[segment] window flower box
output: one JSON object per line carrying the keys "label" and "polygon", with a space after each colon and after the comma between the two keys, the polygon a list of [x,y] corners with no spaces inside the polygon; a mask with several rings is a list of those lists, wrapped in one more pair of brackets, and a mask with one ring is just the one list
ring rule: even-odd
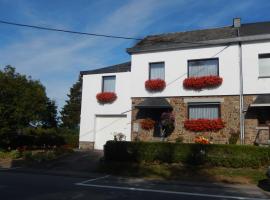
{"label": "window flower box", "polygon": [[102,93],[98,93],[96,96],[98,102],[103,104],[107,103],[111,103],[115,101],[117,99],[117,95],[113,92],[100,92]]}
{"label": "window flower box", "polygon": [[199,90],[205,88],[214,88],[220,86],[222,84],[223,80],[221,77],[217,76],[204,76],[200,77],[192,77],[186,78],[183,82],[183,84],[184,88],[188,89],[192,89]]}
{"label": "window flower box", "polygon": [[150,119],[143,119],[140,123],[141,128],[145,130],[152,130],[154,128],[155,122],[154,120]]}
{"label": "window flower box", "polygon": [[223,119],[217,118],[219,119],[196,119],[186,120],[184,123],[184,127],[188,130],[196,132],[211,131],[216,132],[224,128],[225,127],[225,123],[221,120]]}
{"label": "window flower box", "polygon": [[166,82],[164,80],[160,79],[151,79],[146,81],[145,82],[145,86],[146,90],[153,92],[156,91],[160,91],[164,90],[164,89],[166,86]]}

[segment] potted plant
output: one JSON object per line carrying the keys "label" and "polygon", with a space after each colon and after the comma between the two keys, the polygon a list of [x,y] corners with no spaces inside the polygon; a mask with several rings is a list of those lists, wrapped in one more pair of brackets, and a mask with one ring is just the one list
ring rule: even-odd
{"label": "potted plant", "polygon": [[103,104],[107,103],[111,103],[115,101],[117,99],[117,95],[113,92],[100,92],[102,93],[98,93],[96,96],[96,98],[98,102]]}
{"label": "potted plant", "polygon": [[164,90],[166,86],[166,82],[164,80],[160,79],[152,79],[145,81],[145,86],[146,90],[150,91],[151,92],[160,91]]}
{"label": "potted plant", "polygon": [[183,82],[183,84],[184,88],[189,89],[202,90],[200,89],[207,88],[214,88],[220,86],[222,84],[223,80],[221,77],[217,76],[204,76],[200,77],[192,77],[186,78]]}

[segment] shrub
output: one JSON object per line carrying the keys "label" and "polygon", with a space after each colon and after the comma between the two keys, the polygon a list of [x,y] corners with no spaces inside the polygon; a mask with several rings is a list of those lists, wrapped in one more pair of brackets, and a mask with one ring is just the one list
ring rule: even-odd
{"label": "shrub", "polygon": [[203,164],[209,166],[218,166],[238,168],[243,167],[250,167],[255,168],[268,165],[270,164],[270,148],[268,148],[244,145],[227,145],[209,144],[211,145],[195,144],[167,143],[161,142],[122,142],[108,141],[105,146],[104,151],[105,161],[121,161],[144,162],[159,162],[172,163],[181,162],[186,164],[199,165]]}

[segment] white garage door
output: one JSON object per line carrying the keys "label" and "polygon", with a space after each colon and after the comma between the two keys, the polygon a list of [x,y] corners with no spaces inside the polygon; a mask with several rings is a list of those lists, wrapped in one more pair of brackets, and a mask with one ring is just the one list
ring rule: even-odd
{"label": "white garage door", "polygon": [[126,115],[99,115],[101,116],[96,116],[95,133],[95,149],[103,150],[103,147],[108,140],[112,140],[114,139],[114,135],[118,133],[122,133],[128,136],[129,130],[129,124]]}

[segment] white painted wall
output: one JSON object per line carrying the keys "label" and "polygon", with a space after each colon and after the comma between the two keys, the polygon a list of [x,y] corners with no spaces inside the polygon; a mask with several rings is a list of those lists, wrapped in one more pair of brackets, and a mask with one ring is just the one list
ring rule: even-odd
{"label": "white painted wall", "polygon": [[[80,141],[93,142],[95,137],[95,115],[118,115],[131,109],[131,102],[130,93],[131,89],[130,82],[130,72],[122,72],[124,73],[119,73],[113,74],[115,73],[86,75],[83,76],[82,97],[81,115],[80,132]],[[102,91],[102,76],[116,75],[116,87],[115,91],[118,97],[114,103],[110,104],[105,104],[103,105],[98,103],[96,99],[96,94]],[[131,113],[127,111],[127,118],[130,123],[131,121]],[[130,140],[130,135],[131,134],[127,135],[127,140]],[[129,130],[131,126],[129,123]]]}
{"label": "white painted wall", "polygon": [[270,42],[262,42],[260,43],[252,43],[244,44],[242,45],[243,61],[243,66],[244,88],[244,94],[257,94],[270,93],[270,78],[259,78],[259,62],[258,56],[259,54],[270,53]]}
{"label": "white painted wall", "polygon": [[[226,49],[216,56],[215,55],[222,50],[225,46],[216,47],[202,48],[179,50],[163,52],[146,53],[142,54],[136,54],[132,55],[132,68],[131,75],[132,80],[131,84],[132,88],[132,97],[140,97],[163,96],[200,96],[223,95],[235,95],[239,94],[239,62],[238,45],[232,45]],[[188,61],[194,59],[200,59],[211,58],[214,57],[219,57],[219,75],[223,78],[223,82],[221,86],[215,89],[208,89],[200,91],[188,90],[183,89],[183,80],[187,77]],[[165,79],[167,86],[165,90],[161,92],[157,93],[150,93],[145,90],[144,82],[148,79],[149,62],[159,62],[161,61],[165,62]]]}
{"label": "white painted wall", "polygon": [[[135,54],[131,56],[132,66],[130,72],[106,74],[84,75],[83,78],[82,101],[80,133],[80,141],[94,141],[95,135],[95,116],[109,114],[113,115],[122,113],[131,109],[131,97],[143,97],[166,96],[202,96],[225,95],[239,95],[239,52],[238,45],[232,45],[222,51],[225,46],[216,47],[200,48],[149,53]],[[219,75],[223,78],[223,82],[220,87],[213,89],[199,91],[189,90],[185,90],[182,85],[183,81],[187,76],[187,60],[211,58],[213,57],[219,57]],[[253,94],[270,93],[270,78],[259,78],[258,58],[258,54],[263,53],[270,53],[270,42],[265,42],[261,43],[247,43],[242,45],[243,51],[244,94]],[[159,62],[165,62],[165,79],[167,86],[164,91],[157,93],[150,93],[145,90],[144,82],[148,79],[149,62]],[[117,100],[111,104],[100,105],[96,99],[96,94],[101,91],[102,75],[116,75],[116,92],[118,96]],[[127,112],[127,120],[131,123],[131,112]],[[127,140],[130,140],[130,134],[127,134]],[[131,126],[129,123],[129,131]],[[218,52],[219,54],[215,56]]]}

